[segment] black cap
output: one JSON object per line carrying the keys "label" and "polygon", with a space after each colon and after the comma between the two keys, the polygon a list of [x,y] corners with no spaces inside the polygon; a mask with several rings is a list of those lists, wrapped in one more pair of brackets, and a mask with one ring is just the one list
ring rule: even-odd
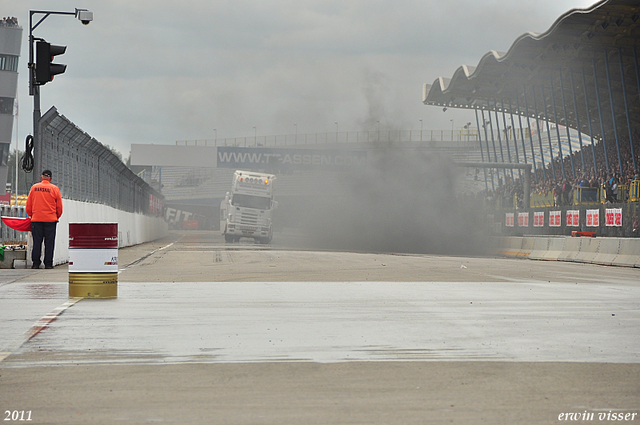
{"label": "black cap", "polygon": [[45,170],[42,172],[42,176],[48,177],[52,177],[52,172],[49,170]]}

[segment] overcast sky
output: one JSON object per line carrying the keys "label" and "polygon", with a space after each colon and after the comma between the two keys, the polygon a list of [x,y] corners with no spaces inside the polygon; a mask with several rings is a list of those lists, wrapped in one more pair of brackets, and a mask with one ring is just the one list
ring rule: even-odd
{"label": "overcast sky", "polygon": [[422,84],[431,83],[439,76],[450,77],[461,64],[474,65],[490,50],[507,51],[516,38],[526,32],[546,32],[559,16],[573,8],[587,8],[595,0],[395,0],[391,1],[337,0],[73,0],[1,0],[0,16],[16,16],[24,30],[19,70],[19,147],[24,150],[24,138],[31,133],[33,101],[29,96],[27,79],[29,10],[73,11],[77,6],[94,12],[94,21],[87,27],[71,16],[49,16],[33,33],[53,44],[67,45],[67,52],[56,61],[68,65],[67,72],[41,88],[42,113],[53,106],[91,136],[121,151],[126,159],[132,143],[173,144],[177,140],[274,135],[333,132],[353,131],[376,130],[379,120],[381,129],[419,130],[421,118],[425,129],[442,130],[461,126],[476,119],[473,113],[422,105]]}

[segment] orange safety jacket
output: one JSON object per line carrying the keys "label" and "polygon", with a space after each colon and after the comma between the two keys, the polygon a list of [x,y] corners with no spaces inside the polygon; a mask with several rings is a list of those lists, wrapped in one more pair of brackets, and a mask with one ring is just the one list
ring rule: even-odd
{"label": "orange safety jacket", "polygon": [[46,180],[33,185],[28,196],[26,206],[26,212],[33,222],[57,222],[62,214],[63,210],[61,193],[58,187]]}

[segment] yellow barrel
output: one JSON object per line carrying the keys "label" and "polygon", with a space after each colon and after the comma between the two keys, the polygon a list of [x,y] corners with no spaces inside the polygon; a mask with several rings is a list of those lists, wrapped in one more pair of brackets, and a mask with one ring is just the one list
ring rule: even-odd
{"label": "yellow barrel", "polygon": [[117,298],[117,273],[69,273],[69,297],[100,298]]}

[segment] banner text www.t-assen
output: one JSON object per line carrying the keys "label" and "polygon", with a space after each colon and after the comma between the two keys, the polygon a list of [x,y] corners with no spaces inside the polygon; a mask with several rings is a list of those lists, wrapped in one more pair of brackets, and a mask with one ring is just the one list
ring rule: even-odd
{"label": "banner text www.t-assen", "polygon": [[217,167],[222,168],[255,169],[277,168],[298,169],[348,167],[365,165],[367,161],[367,151],[360,151],[309,149],[281,148],[257,148],[235,147],[217,147]]}

